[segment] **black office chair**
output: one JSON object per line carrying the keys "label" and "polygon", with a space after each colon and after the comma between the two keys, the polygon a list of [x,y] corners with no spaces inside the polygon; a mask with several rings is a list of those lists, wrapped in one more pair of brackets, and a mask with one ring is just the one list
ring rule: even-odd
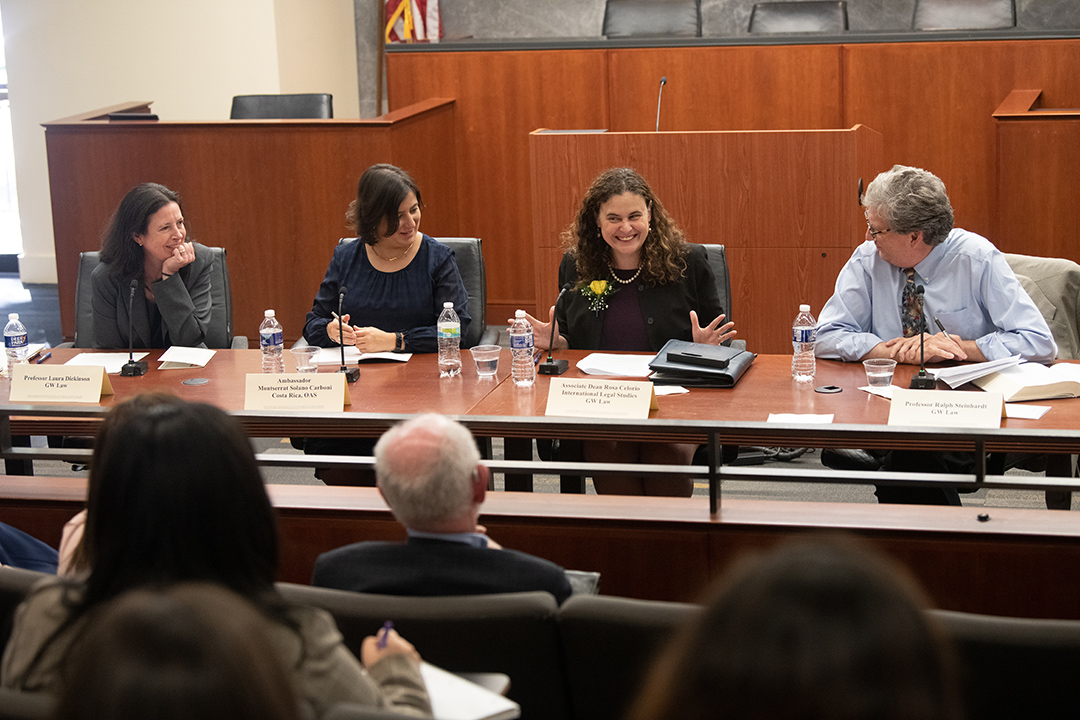
{"label": "black office chair", "polygon": [[608,38],[641,37],[701,37],[701,23],[700,0],[607,0],[603,24],[603,35]]}
{"label": "black office chair", "polygon": [[752,34],[781,33],[840,33],[848,30],[848,21],[846,1],[818,1],[771,2],[758,3],[753,6],[748,30]]}
{"label": "black office chair", "polygon": [[306,94],[263,95],[238,95],[233,98],[230,115],[230,119],[333,119],[332,95],[327,93],[310,93]]}
{"label": "black office chair", "polygon": [[916,0],[912,25],[912,29],[917,31],[1012,28],[1016,26],[1015,0]]}

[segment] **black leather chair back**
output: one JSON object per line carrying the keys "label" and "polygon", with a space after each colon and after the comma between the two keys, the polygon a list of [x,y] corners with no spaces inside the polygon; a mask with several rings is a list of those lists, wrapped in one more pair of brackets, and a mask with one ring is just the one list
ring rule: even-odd
{"label": "black leather chair back", "polygon": [[[214,349],[247,348],[246,336],[234,337],[232,312],[231,289],[225,248],[207,247],[214,259],[211,271],[211,294],[212,310],[210,327],[206,339],[206,347]],[[72,346],[76,348],[93,348],[93,303],[92,273],[99,263],[99,253],[95,251],[81,252],[76,285],[75,332]]]}
{"label": "black leather chair back", "polygon": [[749,29],[750,34],[810,32],[817,33],[840,33],[848,30],[848,22],[846,2],[840,1],[820,1],[773,2],[758,3],[754,5],[751,14]]}
{"label": "black leather chair back", "polygon": [[333,119],[332,95],[325,93],[306,94],[260,95],[238,95],[233,98],[230,115],[230,119]]}
{"label": "black leather chair back", "polygon": [[507,674],[511,680],[508,697],[522,705],[522,720],[570,720],[570,708],[556,622],[557,604],[549,593],[537,592],[455,597],[402,597],[359,593],[283,583],[277,586],[288,601],[323,608],[333,615],[348,647],[359,657],[363,638],[378,632],[387,619],[393,620],[395,629],[414,646],[425,660],[452,672],[495,672]]}
{"label": "black leather chair back", "polygon": [[634,37],[701,37],[701,23],[700,0],[607,0],[603,25],[603,35],[609,38]]}
{"label": "black leather chair back", "polygon": [[912,26],[914,30],[996,29],[1016,27],[1015,5],[1014,0],[916,0]]}
{"label": "black leather chair back", "polygon": [[[713,272],[720,303],[726,315],[726,322],[734,320],[732,305],[732,296],[729,271],[726,259],[725,245],[719,244],[703,244],[706,250],[708,262]],[[724,343],[736,348],[745,349],[745,340],[735,339]],[[701,319],[701,323],[711,322],[711,318],[707,320]]]}

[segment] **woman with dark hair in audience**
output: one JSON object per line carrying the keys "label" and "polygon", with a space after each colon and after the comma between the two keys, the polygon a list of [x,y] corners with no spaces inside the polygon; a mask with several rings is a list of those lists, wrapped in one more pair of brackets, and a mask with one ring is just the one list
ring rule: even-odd
{"label": "woman with dark hair in audience", "polygon": [[113,409],[102,423],[90,467],[86,523],[82,546],[88,573],[84,581],[51,581],[36,589],[17,610],[13,630],[0,667],[0,683],[6,687],[55,693],[62,688],[61,662],[78,639],[92,611],[132,588],[164,588],[180,582],[197,581],[219,583],[251,602],[280,627],[275,638],[302,697],[320,714],[333,703],[349,701],[427,717],[431,711],[413,647],[391,631],[385,649],[365,642],[363,656],[367,671],[345,647],[332,618],[322,610],[286,604],[274,588],[278,551],[276,520],[248,439],[238,422],[217,408],[162,395],[141,397]]}
{"label": "woman with dark hair in audience", "polygon": [[657,663],[630,717],[634,720],[701,720],[720,718],[735,720],[958,720],[962,716],[952,653],[941,632],[925,613],[926,597],[902,568],[850,542],[799,542],[741,562],[712,590],[701,615],[681,630]]}
{"label": "woman with dark hair in audience", "polygon": [[290,631],[266,618],[255,606],[221,586],[205,583],[186,583],[163,589],[132,590],[101,606],[92,615],[81,638],[63,664],[64,686],[53,720],[191,720],[297,720],[302,714],[290,673],[279,652],[277,634]]}
{"label": "woman with dark hair in audience", "polygon": [[[537,348],[547,348],[555,322],[554,349],[577,349],[657,353],[670,339],[720,345],[737,334],[732,323],[726,323],[705,248],[688,242],[643,177],[631,168],[612,168],[600,174],[588,189],[575,220],[561,235],[566,250],[559,269],[559,287],[573,287],[556,309],[553,305],[547,324],[529,316]],[[692,444],[591,441],[585,445],[585,460],[597,462],[635,462],[680,465],[690,464],[697,446]],[[593,477],[597,493],[664,495],[691,495],[694,485],[689,477],[645,477],[621,474],[605,474]]]}
{"label": "woman with dark hair in audience", "polygon": [[[141,183],[128,192],[121,201],[103,237],[99,266],[92,272],[94,348],[127,348],[130,342],[135,348],[163,348],[173,345],[192,347],[204,345],[211,314],[211,278],[212,258],[207,248],[189,240],[179,196],[170,189],[155,183]],[[128,307],[132,281],[137,284],[130,317]]]}

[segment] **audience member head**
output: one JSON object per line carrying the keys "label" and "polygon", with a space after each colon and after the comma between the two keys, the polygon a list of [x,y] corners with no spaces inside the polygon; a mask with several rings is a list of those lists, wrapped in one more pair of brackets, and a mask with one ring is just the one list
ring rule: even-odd
{"label": "audience member head", "polygon": [[83,605],[85,609],[139,586],[161,586],[184,581],[215,581],[252,600],[272,590],[277,564],[277,540],[275,516],[263,484],[248,437],[237,421],[217,408],[164,395],[140,396],[113,409],[105,418],[97,436],[90,466],[86,524],[83,546],[90,569]]}
{"label": "audience member head", "polygon": [[953,227],[953,211],[943,182],[934,174],[922,169],[895,164],[890,170],[881,173],[869,184],[863,197],[863,206],[873,212],[885,226],[876,228],[902,234],[922,232],[925,244],[932,247],[943,242]]}
{"label": "audience member head", "polygon": [[467,428],[440,415],[427,414],[399,423],[384,434],[375,446],[375,467],[378,486],[395,517],[408,528],[425,532],[470,532],[474,530],[479,506],[485,495],[488,472],[480,463],[480,457],[474,439]]}
{"label": "audience member head", "polygon": [[147,233],[151,219],[159,210],[174,202],[182,211],[182,205],[178,194],[162,185],[155,183],[142,183],[131,189],[120,202],[103,236],[100,261],[109,265],[113,274],[121,278],[137,278],[144,269],[144,250],[136,238]]}
{"label": "audience member head", "polygon": [[381,236],[390,236],[397,232],[399,225],[399,209],[410,192],[414,194],[417,204],[422,208],[423,202],[417,183],[403,170],[391,164],[376,164],[366,169],[359,180],[356,199],[350,204],[346,217],[349,225],[360,239],[370,245],[377,243]]}
{"label": "audience member head", "polygon": [[205,583],[190,583],[159,590],[136,590],[124,594],[103,605],[93,613],[80,641],[65,660],[65,685],[54,716],[58,720],[116,720],[169,719],[294,720],[298,717],[298,700],[289,671],[272,636],[272,625],[252,604],[221,586]]}
{"label": "audience member head", "polygon": [[598,176],[587,191],[575,220],[562,234],[563,241],[576,260],[578,276],[583,284],[610,276],[608,267],[613,258],[612,249],[603,236],[601,210],[612,198],[629,193],[642,199],[646,213],[642,228],[647,234],[640,251],[641,278],[652,285],[677,282],[685,271],[685,242],[681,230],[669,215],[644,178],[631,168],[611,168]]}
{"label": "audience member head", "polygon": [[740,562],[710,591],[703,613],[680,631],[655,668],[631,717],[636,720],[728,718],[744,720],[942,720],[960,717],[951,651],[924,611],[926,599],[904,570],[850,541],[795,542]]}

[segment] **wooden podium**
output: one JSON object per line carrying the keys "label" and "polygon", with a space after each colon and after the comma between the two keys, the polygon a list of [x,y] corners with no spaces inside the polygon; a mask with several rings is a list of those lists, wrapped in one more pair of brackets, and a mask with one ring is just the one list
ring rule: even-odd
{"label": "wooden podium", "polygon": [[338,239],[352,234],[344,217],[363,169],[374,163],[387,162],[408,168],[422,189],[425,203],[423,229],[430,235],[459,236],[457,185],[445,180],[456,176],[454,100],[436,98],[414,104],[370,120],[108,121],[109,112],[147,112],[150,103],[134,101],[45,124],[62,326],[66,340],[74,334],[75,281],[80,251],[99,250],[101,234],[124,194],[134,185],[148,181],[162,183],[181,194],[191,237],[205,244],[228,249],[235,334],[255,337],[265,308],[275,308],[289,342],[298,338]]}
{"label": "wooden podium", "polygon": [[1080,109],[1043,108],[1042,89],[1012,91],[994,112],[997,138],[996,231],[992,239],[1002,251],[1036,256],[1066,258],[1080,263],[1080,248],[1075,239],[1080,222],[1080,206],[1075,195],[1080,182]]}
{"label": "wooden podium", "polygon": [[847,130],[675,132],[645,133],[565,132],[534,131],[530,136],[533,230],[537,288],[535,314],[545,319],[558,291],[557,272],[563,249],[558,235],[570,224],[590,183],[605,168],[631,166],[644,176],[691,242],[725,244],[733,295],[731,317],[752,352],[782,354],[791,353],[790,326],[800,303],[810,303],[816,316],[830,296],[839,270],[864,238],[866,228],[857,193],[860,178],[867,185],[883,167],[881,133],[859,124]]}

